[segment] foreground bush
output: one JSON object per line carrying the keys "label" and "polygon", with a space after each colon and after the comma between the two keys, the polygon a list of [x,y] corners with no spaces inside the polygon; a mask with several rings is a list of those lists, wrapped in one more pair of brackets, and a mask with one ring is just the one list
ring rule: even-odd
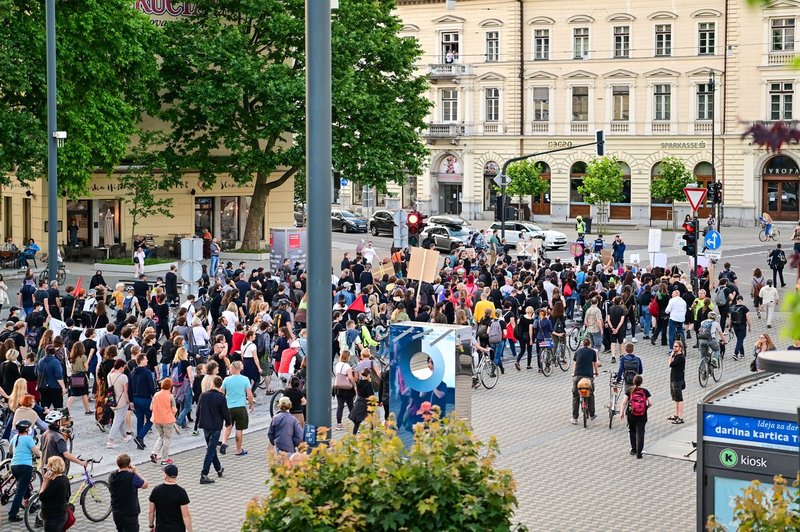
{"label": "foreground bush", "polygon": [[[794,491],[787,486],[787,481],[779,475],[774,478],[774,482],[771,492],[764,489],[759,481],[754,480],[749,487],[745,489],[743,494],[735,497],[734,517],[739,523],[737,530],[742,531],[773,532],[796,532],[800,530],[800,477],[793,483]],[[714,515],[710,515],[707,522],[707,530],[715,532],[724,532],[728,529],[722,524],[718,523]]]}
{"label": "foreground bush", "polygon": [[386,429],[372,419],[366,421],[357,437],[349,436],[314,449],[308,459],[291,467],[281,460],[271,459],[271,497],[251,502],[242,531],[312,530],[316,531],[337,530],[364,531],[393,530],[435,531],[450,530],[499,531],[517,528],[510,522],[517,503],[511,471],[497,469],[494,463],[499,449],[494,438],[485,444],[474,440],[465,422],[450,417],[415,426],[415,443],[407,451],[392,428]]}

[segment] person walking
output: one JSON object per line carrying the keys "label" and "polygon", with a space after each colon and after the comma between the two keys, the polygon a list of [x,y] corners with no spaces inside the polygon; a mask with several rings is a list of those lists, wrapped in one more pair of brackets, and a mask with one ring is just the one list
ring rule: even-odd
{"label": "person walking", "polygon": [[350,413],[353,409],[353,402],[355,395],[355,384],[356,378],[353,370],[349,363],[350,353],[347,349],[341,351],[338,361],[334,367],[334,376],[335,380],[333,386],[335,395],[337,400],[336,419],[337,424],[335,430],[343,430],[342,419],[345,404],[347,406]]}
{"label": "person walking", "polygon": [[249,427],[249,418],[246,403],[248,403],[250,413],[254,413],[255,401],[250,385],[250,380],[242,374],[243,365],[241,361],[236,361],[231,364],[231,375],[225,378],[221,385],[221,389],[224,393],[230,413],[230,421],[226,424],[219,453],[225,454],[227,449],[227,442],[234,427],[235,431],[236,456],[246,456],[249,452],[243,448],[243,431]]}
{"label": "person walking", "polygon": [[793,233],[792,238],[794,249],[794,253],[800,253],[800,221],[794,229]]}
{"label": "person walking", "polygon": [[686,319],[687,309],[686,301],[681,297],[679,290],[673,290],[671,298],[666,306],[665,313],[669,316],[668,333],[668,345],[674,345],[676,336],[680,335],[681,341],[685,342],[684,323]]}
{"label": "person walking", "polygon": [[683,399],[683,389],[685,389],[685,370],[686,360],[683,345],[680,341],[676,341],[673,345],[673,349],[669,359],[670,375],[670,389],[671,397],[675,405],[675,414],[667,418],[674,424],[684,424],[683,415],[684,408]]}
{"label": "person walking", "polygon": [[117,359],[114,363],[113,369],[107,377],[108,392],[106,399],[106,406],[113,410],[113,420],[112,425],[108,433],[108,437],[106,447],[111,449],[118,447],[118,440],[115,440],[115,435],[119,434],[119,439],[126,443],[131,440],[131,436],[126,434],[124,422],[127,413],[129,409],[128,378],[124,372],[126,364],[123,359]]}
{"label": "person walking", "polygon": [[531,369],[533,349],[533,340],[530,335],[530,327],[534,319],[534,308],[531,306],[527,306],[524,313],[517,322],[516,336],[520,345],[520,350],[516,357],[515,366],[517,372],[521,370],[520,361],[527,352],[527,369]]}
{"label": "person walking", "polygon": [[784,279],[783,272],[784,267],[787,263],[787,259],[780,243],[776,243],[776,248],[770,251],[768,259],[768,262],[773,274],[772,279],[773,285],[777,287],[777,278],[779,275],[782,288],[786,286]]}
{"label": "person walking", "polygon": [[70,350],[69,361],[71,372],[69,391],[69,397],[67,401],[67,408],[71,407],[73,402],[76,397],[80,397],[84,406],[85,411],[85,415],[93,415],[94,411],[90,408],[89,399],[89,374],[87,369],[88,361],[85,346],[82,342],[75,342]]}
{"label": "person walking", "polygon": [[161,461],[161,465],[168,465],[174,463],[169,457],[170,446],[176,420],[177,406],[175,399],[171,392],[172,388],[172,380],[167,377],[161,381],[160,390],[156,392],[152,399],[150,409],[152,413],[152,421],[155,427],[158,437],[150,457],[150,461],[157,464],[160,456]]}
{"label": "person walking", "polygon": [[192,520],[189,507],[190,501],[187,491],[177,484],[178,470],[177,465],[171,464],[164,467],[163,472],[163,483],[154,488],[149,497],[148,523],[149,529],[155,532],[193,532]]}
{"label": "person walking", "polygon": [[287,397],[281,397],[278,403],[279,411],[272,419],[268,431],[268,437],[270,444],[276,451],[290,454],[294,453],[296,448],[303,440],[303,429],[299,422],[290,412],[292,405],[292,401]]}
{"label": "person walking", "polygon": [[111,473],[108,480],[110,492],[112,515],[117,532],[139,532],[139,515],[141,511],[138,495],[138,490],[147,489],[150,485],[139,473],[133,464],[129,455],[121,452],[116,458],[117,470]]}
{"label": "person walking", "polygon": [[644,445],[645,429],[647,422],[647,411],[652,405],[651,394],[646,388],[642,387],[643,381],[642,375],[636,375],[633,382],[633,387],[627,392],[622,405],[620,418],[624,420],[627,414],[628,418],[629,437],[631,446],[630,455],[636,455],[637,459],[641,459]]}
{"label": "person walking", "polygon": [[759,296],[761,300],[762,307],[766,315],[766,328],[772,328],[772,321],[774,317],[775,311],[779,303],[779,298],[778,291],[772,280],[766,280],[766,286],[762,287],[759,293]]}
{"label": "person walking", "polygon": [[[202,428],[206,444],[206,451],[201,472],[200,484],[210,484],[216,481],[208,476],[212,465],[217,473],[218,477],[222,478],[224,470],[217,455],[217,445],[224,425],[228,427],[232,426],[232,415],[229,405],[231,400],[230,396],[223,395],[221,388],[224,387],[223,379],[218,376],[208,377],[211,381],[211,386],[209,390],[201,394],[198,404],[197,414],[199,422],[198,426]],[[239,433],[237,429],[237,449],[241,446]],[[229,386],[229,390],[234,389],[229,380],[232,376],[225,379]],[[230,430],[225,429],[229,436]],[[234,365],[242,363],[237,361]],[[224,453],[221,446],[220,452]],[[243,377],[237,373],[236,376]],[[245,389],[249,390],[249,386]]]}
{"label": "person walking", "polygon": [[354,408],[350,411],[349,418],[354,424],[353,431],[353,435],[357,434],[361,423],[368,417],[368,398],[374,396],[374,391],[371,379],[371,371],[368,367],[362,370],[356,385],[356,398]]}
{"label": "person walking", "polygon": [[592,420],[596,417],[595,410],[594,379],[599,373],[597,355],[596,349],[592,349],[592,340],[589,338],[584,338],[581,346],[575,353],[573,359],[575,363],[573,367],[572,412],[571,423],[575,426],[578,422],[578,413],[580,405],[580,395],[578,389],[578,383],[584,378],[589,379],[592,383],[592,392],[588,400],[588,404],[589,414]]}
{"label": "person walking", "polygon": [[28,420],[20,420],[15,426],[17,433],[9,442],[12,455],[10,466],[12,476],[16,479],[17,487],[8,515],[9,522],[20,522],[24,519],[18,515],[19,509],[23,507],[23,501],[27,501],[30,497],[30,483],[33,476],[34,457],[40,459],[41,453],[34,439],[29,433],[32,423]]}
{"label": "person walking", "polygon": [[61,363],[55,356],[57,349],[53,344],[45,346],[45,355],[37,364],[36,372],[39,377],[39,391],[41,398],[41,406],[44,408],[51,407],[57,409],[63,408],[63,397],[67,391],[64,382],[64,370]]}
{"label": "person walking", "polygon": [[155,383],[153,374],[148,367],[147,355],[139,354],[136,358],[137,367],[130,373],[129,382],[130,395],[132,400],[137,420],[137,431],[134,440],[139,450],[143,450],[146,446],[144,442],[144,438],[149,432],[153,425],[151,405],[153,397],[156,391]]}
{"label": "person walking", "polygon": [[67,506],[70,495],[70,486],[69,481],[64,474],[65,468],[65,461],[58,456],[51,456],[47,461],[39,493],[40,511],[44,532],[62,532],[68,519]]}
{"label": "person walking", "polygon": [[744,305],[742,296],[738,295],[735,300],[735,304],[731,307],[730,314],[730,322],[728,329],[733,331],[736,337],[736,344],[734,349],[733,360],[739,360],[745,356],[744,345],[745,338],[748,331],[752,332],[752,321],[750,316],[748,307]]}

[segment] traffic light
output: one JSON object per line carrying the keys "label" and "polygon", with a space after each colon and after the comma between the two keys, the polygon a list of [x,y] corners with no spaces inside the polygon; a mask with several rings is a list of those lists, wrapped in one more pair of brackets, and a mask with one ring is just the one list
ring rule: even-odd
{"label": "traffic light", "polygon": [[698,221],[695,219],[691,219],[684,227],[685,232],[682,238],[684,239],[686,243],[682,248],[686,255],[691,256],[695,256],[697,251],[697,235]]}
{"label": "traffic light", "polygon": [[596,130],[596,155],[599,157],[603,157],[605,153],[604,138],[604,130]]}
{"label": "traffic light", "polygon": [[419,234],[422,229],[422,217],[419,212],[414,210],[409,213],[407,217],[408,237],[408,242],[410,246],[419,246]]}
{"label": "traffic light", "polygon": [[712,200],[714,204],[718,204],[722,203],[722,182],[717,181],[712,183],[713,187],[713,191]]}
{"label": "traffic light", "polygon": [[708,203],[715,203],[714,199],[715,197],[715,193],[716,187],[715,182],[709,182],[707,186],[707,190],[706,201]]}

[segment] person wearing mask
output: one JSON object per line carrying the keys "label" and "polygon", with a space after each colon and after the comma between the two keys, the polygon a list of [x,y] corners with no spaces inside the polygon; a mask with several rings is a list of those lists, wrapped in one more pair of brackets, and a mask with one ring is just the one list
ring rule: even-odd
{"label": "person wearing mask", "polygon": [[279,411],[271,421],[268,431],[268,437],[271,447],[280,453],[286,453],[290,454],[294,453],[297,447],[303,440],[303,430],[301,425],[297,419],[290,413],[293,404],[289,397],[281,397],[278,403]]}
{"label": "person wearing mask", "polygon": [[622,405],[620,418],[624,420],[627,414],[628,418],[629,435],[631,448],[630,455],[636,455],[637,459],[642,459],[642,454],[644,445],[645,429],[647,422],[647,411],[652,405],[651,394],[646,388],[642,387],[643,381],[642,375],[637,375],[634,379],[632,388],[627,392]]}
{"label": "person wearing mask", "polygon": [[153,397],[156,392],[155,384],[153,374],[148,367],[147,355],[139,354],[135,359],[137,366],[130,374],[129,379],[129,389],[133,404],[137,420],[137,430],[136,435],[133,439],[139,450],[143,450],[146,446],[144,442],[144,438],[153,426],[151,405]]}
{"label": "person wearing mask", "polygon": [[39,501],[41,505],[40,513],[44,532],[62,532],[68,519],[67,506],[70,495],[70,486],[69,481],[64,474],[65,470],[65,463],[63,459],[57,456],[51,456],[47,460],[39,493]]}
{"label": "person wearing mask", "polygon": [[149,487],[148,483],[139,473],[131,461],[131,457],[125,452],[116,457],[117,470],[111,473],[108,480],[110,492],[112,514],[117,532],[139,532],[139,515],[141,511],[138,496],[138,491]]}
{"label": "person wearing mask", "polygon": [[[226,397],[221,389],[224,385],[223,379],[218,376],[211,377],[211,386],[209,390],[201,394],[198,404],[198,411],[199,427],[203,429],[206,446],[206,451],[200,477],[200,484],[210,484],[216,481],[208,476],[212,465],[220,478],[223,476],[224,469],[221,464],[217,455],[217,448],[223,428],[223,424],[228,427],[232,426],[233,421]],[[237,448],[241,447],[241,438],[237,430]],[[242,362],[235,362],[233,367],[239,366]],[[225,379],[231,389],[229,377]],[[224,453],[224,448],[220,447],[220,452]],[[227,438],[222,440],[227,442]]]}
{"label": "person wearing mask", "polygon": [[683,399],[683,389],[685,389],[685,371],[686,359],[682,342],[676,341],[673,346],[673,349],[669,359],[670,375],[670,389],[671,397],[675,405],[675,414],[667,418],[674,424],[684,424],[683,413],[684,408]]}
{"label": "person wearing mask", "polygon": [[18,511],[23,505],[23,500],[27,500],[31,496],[30,489],[30,483],[33,476],[34,457],[40,459],[41,453],[33,437],[29,434],[32,424],[29,420],[23,419],[15,424],[17,434],[11,438],[9,443],[12,454],[10,466],[12,476],[16,479],[17,487],[8,515],[9,522],[20,522],[24,519],[18,515]]}
{"label": "person wearing mask", "polygon": [[190,501],[186,490],[177,484],[178,468],[173,463],[164,467],[163,472],[163,483],[154,488],[149,497],[148,523],[149,529],[155,532],[193,532],[192,520],[189,507]]}
{"label": "person wearing mask", "polygon": [[779,298],[778,291],[772,280],[767,280],[766,285],[762,287],[759,293],[759,296],[761,303],[766,315],[766,328],[772,328],[772,322],[774,317],[775,311],[779,304]]}
{"label": "person wearing mask", "polygon": [[578,383],[584,378],[589,379],[592,383],[592,392],[588,400],[588,404],[589,414],[592,420],[596,418],[595,409],[594,384],[594,378],[599,374],[597,356],[596,350],[592,349],[592,340],[584,337],[582,345],[575,353],[573,359],[575,363],[573,367],[572,414],[571,423],[576,426],[578,422],[578,414],[580,406],[580,394],[578,390]]}

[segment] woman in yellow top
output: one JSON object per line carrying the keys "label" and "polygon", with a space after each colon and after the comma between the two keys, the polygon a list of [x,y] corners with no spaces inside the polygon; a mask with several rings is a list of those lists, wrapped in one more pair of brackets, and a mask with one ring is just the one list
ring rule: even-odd
{"label": "woman in yellow top", "polygon": [[72,347],[69,357],[69,361],[71,372],[69,392],[69,397],[67,403],[67,408],[71,407],[73,402],[76,397],[81,397],[85,410],[87,416],[95,413],[90,407],[88,398],[89,388],[89,376],[87,367],[88,359],[85,352],[85,345],[81,342],[75,342]]}
{"label": "woman in yellow top", "polygon": [[149,459],[154,463],[158,463],[160,453],[161,465],[166,465],[174,463],[169,457],[170,444],[175,425],[177,409],[175,399],[171,392],[172,388],[172,379],[166,378],[161,381],[160,390],[154,396],[151,403],[152,417],[153,424],[158,434],[158,438]]}
{"label": "woman in yellow top", "polygon": [[125,283],[118,282],[115,286],[114,290],[112,294],[112,300],[116,309],[122,309],[125,296]]}

